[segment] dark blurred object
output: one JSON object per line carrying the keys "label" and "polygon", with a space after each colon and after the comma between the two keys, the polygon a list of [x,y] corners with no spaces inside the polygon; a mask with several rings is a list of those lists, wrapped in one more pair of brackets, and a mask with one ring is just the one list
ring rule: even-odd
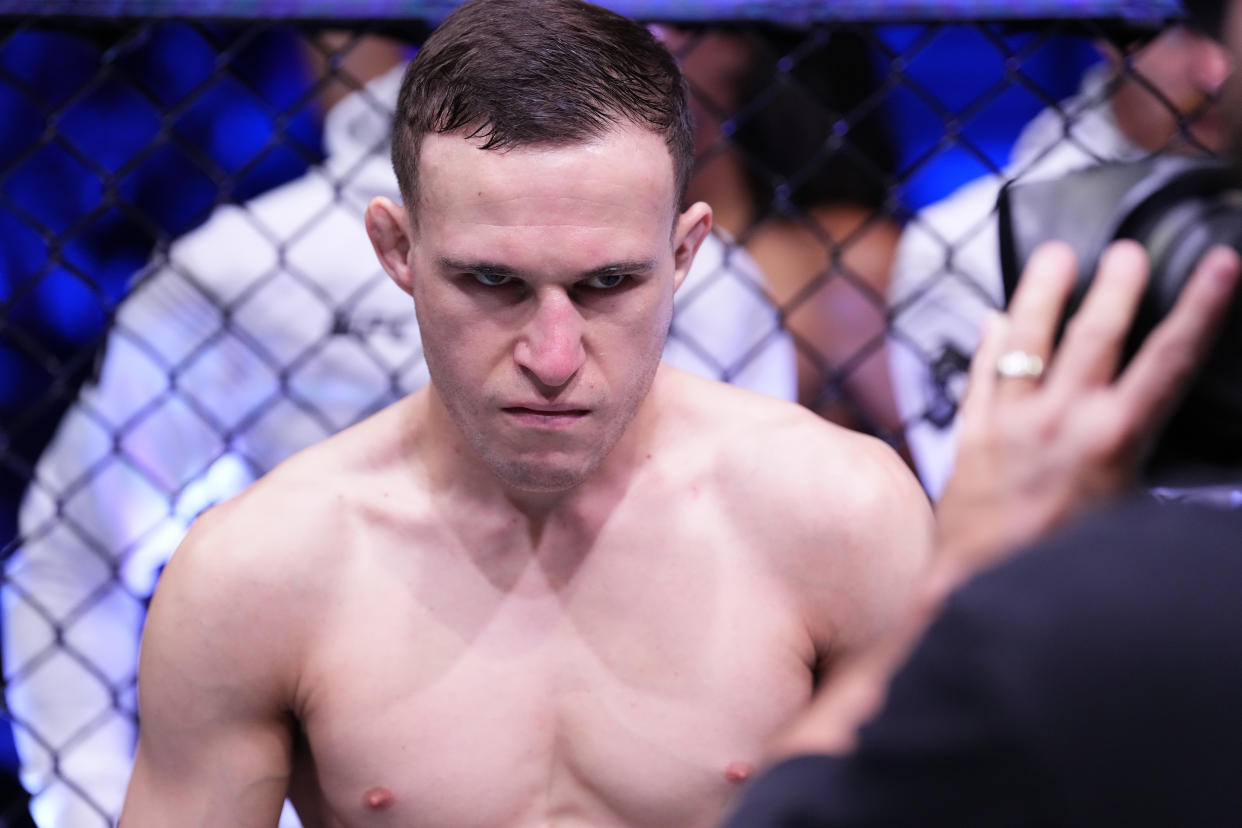
{"label": "dark blurred object", "polygon": [[1221,38],[1223,21],[1226,3],[1222,0],[1182,0],[1182,5],[1187,14],[1190,24],[1217,39]]}
{"label": "dark blurred object", "polygon": [[28,796],[19,783],[16,777],[6,772],[0,775],[0,828],[36,828],[35,824],[28,813]]}
{"label": "dark blurred object", "polygon": [[757,24],[744,29],[754,52],[750,70],[741,81],[740,98],[745,103],[732,138],[751,160],[746,169],[756,204],[766,208],[775,200],[784,201],[803,212],[819,204],[847,202],[880,209],[885,203],[897,156],[893,135],[877,104],[877,79],[874,56],[866,40],[850,28],[816,29],[811,32],[769,24]]}
{"label": "dark blurred object", "polygon": [[[1002,273],[1007,302],[1032,251],[1044,241],[1059,239],[1071,245],[1078,258],[1077,284],[1066,313],[1072,314],[1084,296],[1104,248],[1115,239],[1134,239],[1143,245],[1151,259],[1151,277],[1126,348],[1126,360],[1172,306],[1201,256],[1214,244],[1226,244],[1242,252],[1242,182],[1234,165],[1218,159],[1165,156],[1134,163],[1103,166],[1058,179],[1010,185],[1003,190],[998,203]],[[1208,363],[1155,447],[1148,469],[1149,477],[1166,481],[1187,477],[1188,483],[1242,467],[1242,304],[1237,301]]]}

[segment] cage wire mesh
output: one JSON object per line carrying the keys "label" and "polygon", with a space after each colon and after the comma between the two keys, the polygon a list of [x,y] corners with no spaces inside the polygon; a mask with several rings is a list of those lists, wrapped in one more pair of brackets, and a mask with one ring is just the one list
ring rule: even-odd
{"label": "cage wire mesh", "polygon": [[[136,736],[135,658],[145,606],[161,568],[194,517],[291,455],[426,383],[414,311],[378,268],[362,227],[362,210],[373,195],[397,196],[388,156],[388,128],[402,68],[429,27],[419,22],[388,23],[0,17],[0,101],[7,125],[0,143],[0,413],[0,495],[5,497],[3,609],[5,705],[33,812],[42,826],[110,826],[119,812]],[[1133,26],[1069,18],[1034,22],[834,21],[787,27],[756,20],[655,23],[689,76],[698,128],[697,167],[689,196],[713,203],[718,230],[679,296],[667,357],[690,370],[799,401],[837,422],[882,436],[913,461],[934,495],[979,316],[999,303],[993,204],[1000,182],[1191,145],[1192,152],[1220,150],[1214,135],[1194,131],[1195,108],[1158,73],[1167,70]],[[1123,96],[1160,127],[1128,138],[1113,110]],[[1090,69],[1075,93],[1092,41],[1116,43],[1117,60]],[[27,802],[15,793],[3,814],[5,824],[24,824]]]}

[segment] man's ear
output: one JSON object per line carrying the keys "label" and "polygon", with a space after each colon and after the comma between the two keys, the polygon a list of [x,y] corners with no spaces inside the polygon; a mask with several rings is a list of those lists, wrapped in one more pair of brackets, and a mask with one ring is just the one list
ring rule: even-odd
{"label": "man's ear", "polygon": [[712,228],[712,212],[710,206],[703,202],[696,202],[689,207],[678,217],[674,231],[673,242],[674,247],[675,289],[679,288],[689,272],[698,249]]}
{"label": "man's ear", "polygon": [[404,208],[384,197],[376,197],[371,200],[365,211],[365,227],[381,266],[394,282],[405,292],[412,295],[413,274],[410,264],[413,239],[409,219]]}

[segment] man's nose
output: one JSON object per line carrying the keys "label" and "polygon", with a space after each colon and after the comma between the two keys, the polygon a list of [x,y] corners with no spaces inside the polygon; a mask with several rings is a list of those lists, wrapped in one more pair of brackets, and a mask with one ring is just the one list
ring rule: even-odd
{"label": "man's nose", "polygon": [[564,290],[549,289],[536,294],[534,314],[529,318],[515,347],[515,358],[519,365],[528,372],[543,386],[554,389],[563,386],[571,380],[585,362],[585,349],[582,342],[583,319],[578,309]]}

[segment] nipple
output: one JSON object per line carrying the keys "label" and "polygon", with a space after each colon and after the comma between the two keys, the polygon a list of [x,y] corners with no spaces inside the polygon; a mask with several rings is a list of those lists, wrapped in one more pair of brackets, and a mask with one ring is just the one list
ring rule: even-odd
{"label": "nipple", "polygon": [[749,763],[740,761],[736,761],[729,764],[724,773],[726,779],[730,782],[735,784],[739,784],[751,778],[754,773],[754,766]]}
{"label": "nipple", "polygon": [[374,810],[381,810],[386,808],[393,803],[394,797],[391,791],[386,788],[380,786],[376,786],[367,790],[363,796],[363,803],[365,807]]}

